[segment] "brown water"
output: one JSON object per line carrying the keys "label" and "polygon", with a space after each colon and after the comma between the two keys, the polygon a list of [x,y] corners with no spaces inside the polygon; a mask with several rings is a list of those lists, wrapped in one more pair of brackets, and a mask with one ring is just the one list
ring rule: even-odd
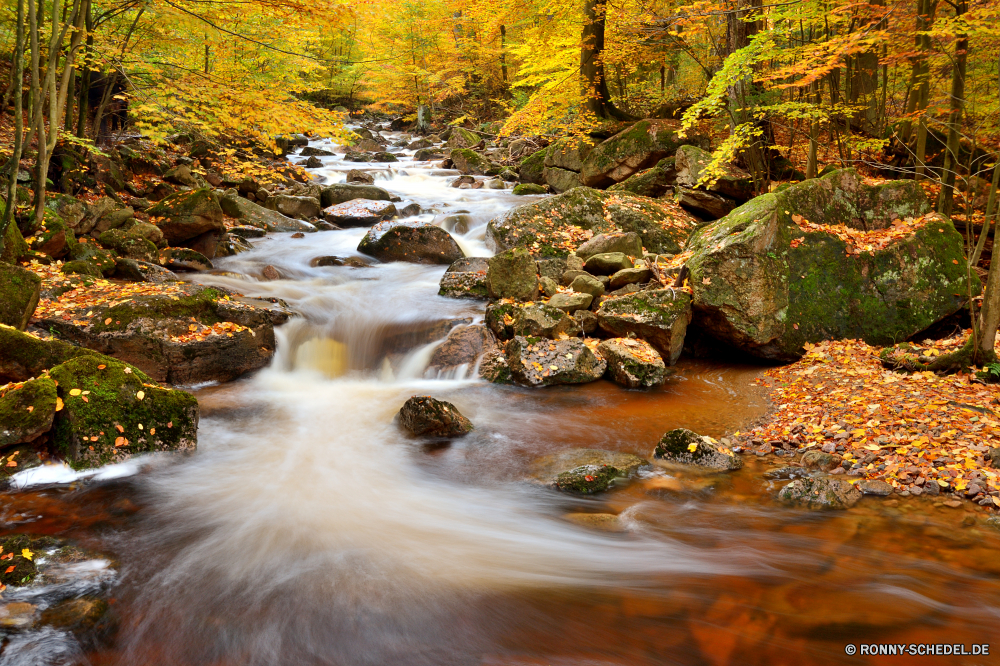
{"label": "brown water", "polygon": [[[989,643],[1000,627],[1000,534],[983,524],[983,515],[917,501],[896,505],[868,498],[848,512],[815,514],[778,507],[758,460],[734,475],[659,470],[603,497],[579,498],[558,494],[526,481],[531,462],[542,455],[574,447],[613,449],[648,456],[661,433],[678,426],[717,436],[746,427],[768,407],[752,381],[761,369],[683,360],[677,375],[657,391],[627,391],[606,382],[535,390],[485,384],[469,372],[443,378],[425,369],[433,344],[402,351],[397,341],[431,321],[482,315],[482,305],[436,297],[441,268],[388,264],[365,269],[308,267],[312,256],[354,254],[361,230],[261,240],[255,250],[224,262],[226,270],[253,275],[270,263],[292,279],[265,283],[222,276],[207,280],[253,295],[280,296],[302,315],[279,330],[279,353],[272,367],[241,381],[196,389],[203,411],[196,455],[152,463],[146,471],[124,479],[11,493],[2,508],[3,530],[62,535],[114,557],[120,577],[112,593],[118,629],[86,655],[91,664],[234,665],[438,665],[996,663],[997,657],[870,657],[845,655],[846,643]],[[513,203],[509,194],[446,189],[443,179],[406,165],[386,186],[428,205],[469,210],[480,223],[460,239],[469,254],[483,254],[481,223]],[[400,434],[392,419],[402,403],[416,393],[453,401],[477,426],[462,440],[428,445]],[[617,532],[601,531],[567,519],[579,513],[616,514]],[[0,665],[42,663],[35,654],[6,649]]]}

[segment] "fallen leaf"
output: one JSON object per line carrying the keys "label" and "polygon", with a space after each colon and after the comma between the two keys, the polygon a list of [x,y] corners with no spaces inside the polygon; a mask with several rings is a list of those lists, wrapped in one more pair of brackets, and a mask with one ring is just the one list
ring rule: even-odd
{"label": "fallen leaf", "polygon": [[29,560],[33,560],[34,553],[28,549],[24,547],[21,554],[24,558]]}

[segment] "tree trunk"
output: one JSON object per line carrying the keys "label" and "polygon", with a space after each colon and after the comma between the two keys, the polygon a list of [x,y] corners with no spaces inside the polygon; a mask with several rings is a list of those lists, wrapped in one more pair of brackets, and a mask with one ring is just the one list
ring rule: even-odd
{"label": "tree trunk", "polygon": [[582,33],[580,73],[586,101],[585,108],[588,112],[601,119],[613,119],[626,120],[628,116],[616,108],[612,101],[607,86],[603,58],[606,20],[604,0],[585,0],[584,25]]}
{"label": "tree trunk", "polygon": [[[743,147],[741,155],[746,167],[753,177],[755,188],[759,193],[765,191],[769,182],[768,149],[766,138],[773,135],[768,120],[756,118],[752,109],[756,102],[757,90],[751,76],[731,82],[728,87],[730,126],[731,134],[736,133],[739,127],[745,125],[754,125],[755,134],[751,139],[752,143]],[[761,8],[762,0],[737,0],[736,10],[727,14],[727,56],[749,46],[752,37],[759,31],[760,23],[755,12]]]}
{"label": "tree trunk", "polygon": [[504,25],[500,25],[500,52],[499,59],[501,67],[502,81],[505,85],[508,83],[508,73],[506,61],[505,43],[506,41],[506,30]]}
{"label": "tree trunk", "polygon": [[[954,189],[959,162],[960,140],[960,126],[964,109],[964,92],[967,67],[968,36],[960,33],[955,40],[955,63],[953,67],[950,106],[948,121],[948,134],[942,171],[941,188],[937,204],[937,211],[944,215],[950,215],[953,207],[954,197]],[[962,0],[956,4],[956,17],[960,16],[968,10],[967,0]]]}
{"label": "tree trunk", "polygon": [[[806,178],[811,179],[816,177],[818,172],[818,144],[820,124],[818,119],[813,119],[810,121],[809,136],[809,143],[806,172]],[[814,82],[809,85],[814,97],[814,103],[817,110],[820,108],[821,100],[818,83]]]}
{"label": "tree trunk", "polygon": [[24,0],[18,0],[17,9],[17,20],[12,72],[14,87],[14,139],[13,152],[7,174],[7,195],[2,218],[0,218],[0,256],[3,253],[7,230],[13,219],[13,212],[16,205],[16,186],[20,160],[23,148],[23,100],[24,48],[25,37],[24,22]]}

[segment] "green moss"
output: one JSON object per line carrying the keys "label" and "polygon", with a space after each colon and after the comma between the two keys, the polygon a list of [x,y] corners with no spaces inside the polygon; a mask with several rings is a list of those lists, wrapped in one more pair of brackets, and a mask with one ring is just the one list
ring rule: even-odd
{"label": "green moss", "polygon": [[[186,319],[193,318],[209,326],[223,321],[216,311],[215,303],[220,297],[219,292],[210,288],[198,290],[194,293],[177,297],[157,296],[138,296],[126,303],[118,304],[99,311],[95,310],[92,326],[96,332],[124,330],[136,319],[145,318],[157,321],[168,318]],[[109,324],[104,323],[107,319],[112,319]]]}
{"label": "green moss", "polygon": [[99,266],[94,262],[86,260],[73,260],[65,263],[61,268],[61,272],[68,275],[71,274],[88,275],[99,279],[103,274]]}
{"label": "green moss", "polygon": [[[11,327],[0,325],[0,378],[9,381],[22,381],[39,376],[42,372],[68,360],[81,356],[89,356],[106,361],[110,358],[91,350],[74,346],[60,340],[42,340],[34,336]],[[135,371],[145,382],[153,381],[139,371]]]}
{"label": "green moss", "polygon": [[518,171],[521,182],[540,185],[544,184],[544,180],[542,175],[547,149],[542,149],[524,158],[520,163]]}
{"label": "green moss", "polygon": [[4,264],[0,264],[0,323],[22,329],[26,327],[36,307],[40,297],[41,279],[32,272],[18,266]]}
{"label": "green moss", "polygon": [[47,431],[51,426],[56,407],[56,385],[51,379],[45,377],[26,381],[21,387],[6,392],[0,398],[0,448],[32,440]]}
{"label": "green moss", "polygon": [[122,460],[137,453],[195,448],[198,418],[197,400],[191,395],[182,391],[163,388],[141,379],[142,375],[130,366],[113,359],[103,360],[86,356],[73,359],[51,369],[50,376],[58,382],[58,392],[64,403],[64,409],[57,413],[53,444],[72,466],[79,469],[99,466]]}
{"label": "green moss", "polygon": [[25,241],[17,225],[13,223],[8,224],[4,239],[3,251],[0,254],[0,261],[10,264],[16,263],[19,259],[27,254],[30,249],[28,245]]}
{"label": "green moss", "polygon": [[98,240],[104,247],[110,249],[127,258],[154,263],[158,260],[157,249],[155,245],[141,236],[122,229],[113,229],[99,234]]}
{"label": "green moss", "polygon": [[[72,260],[85,260],[95,265],[100,270],[100,275],[109,276],[115,271],[115,256],[109,251],[102,249],[91,243],[78,242],[70,256]],[[64,269],[64,273],[71,272]]]}
{"label": "green moss", "polygon": [[584,465],[569,471],[559,474],[554,485],[559,490],[581,494],[590,494],[607,491],[618,478],[626,478],[627,474],[618,468],[607,465]]}
{"label": "green moss", "polygon": [[519,196],[528,195],[538,195],[547,193],[546,188],[542,185],[531,183],[520,183],[513,188],[512,193]]}

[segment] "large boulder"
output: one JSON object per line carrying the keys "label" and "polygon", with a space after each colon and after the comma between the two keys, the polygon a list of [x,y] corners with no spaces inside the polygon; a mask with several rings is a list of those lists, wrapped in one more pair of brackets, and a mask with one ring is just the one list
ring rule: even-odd
{"label": "large boulder", "polygon": [[584,161],[598,143],[588,137],[568,137],[559,140],[550,145],[546,150],[543,162],[544,166],[550,168],[557,168],[575,172],[579,172],[583,169]]}
{"label": "large boulder", "polygon": [[560,384],[574,384],[595,381],[602,377],[606,369],[606,361],[580,340],[575,338],[556,340],[518,336],[505,343],[504,353],[511,377],[516,383],[526,386],[544,386]]}
{"label": "large boulder", "polygon": [[[708,170],[713,158],[711,153],[693,145],[686,145],[678,148],[675,158],[676,184],[688,188],[696,188],[716,193],[743,203],[754,196],[752,176],[744,170],[731,164],[720,164],[716,174],[709,174]],[[702,183],[704,177],[707,182]]]}
{"label": "large boulder", "polygon": [[706,142],[700,138],[681,138],[668,122],[653,120],[642,120],[604,141],[592,149],[585,160],[580,173],[583,184],[590,187],[606,187],[622,181],[639,171],[653,166],[666,157],[673,156],[681,145]]}
{"label": "large boulder", "polygon": [[545,181],[543,176],[544,164],[547,152],[547,149],[541,149],[524,158],[520,163],[518,169],[519,180],[523,183],[540,185],[544,185]]}
{"label": "large boulder", "polygon": [[542,177],[545,183],[556,193],[561,193],[573,189],[582,185],[578,172],[568,170],[556,167],[544,167]]}
{"label": "large boulder", "polygon": [[10,385],[0,388],[0,447],[6,447],[33,441],[51,429],[57,406],[57,392],[55,383],[48,377],[40,377],[23,383]]}
{"label": "large boulder", "polygon": [[528,251],[522,248],[518,248],[499,253],[488,260],[488,266],[486,274],[486,283],[488,295],[492,298],[503,299],[532,300],[538,295],[538,282],[535,262]]}
{"label": "large boulder", "polygon": [[322,209],[323,217],[329,223],[344,227],[370,226],[384,220],[392,219],[399,214],[393,202],[378,200],[356,199]]}
{"label": "large boulder", "polygon": [[172,245],[181,245],[205,233],[213,233],[221,237],[225,232],[225,226],[223,222],[223,211],[211,190],[206,188],[179,192],[165,198],[147,211],[152,221],[159,227],[168,243]]}
{"label": "large boulder", "polygon": [[156,262],[158,254],[156,245],[144,237],[141,232],[123,231],[118,228],[101,233],[98,239],[101,245],[109,250],[113,250],[123,257],[148,262]]}
{"label": "large boulder", "polygon": [[702,190],[683,187],[677,187],[675,194],[675,199],[680,206],[702,219],[708,221],[720,219],[736,208],[740,204],[736,200],[717,193]]}
{"label": "large boulder", "polygon": [[691,297],[686,293],[667,288],[663,288],[604,298],[596,314],[601,329],[617,337],[638,337],[650,343],[660,354],[668,365],[674,365],[681,354],[688,325],[691,320]]}
{"label": "large boulder", "polygon": [[41,279],[32,272],[19,266],[0,262],[0,324],[14,327],[21,330],[25,329],[38,304],[41,288]]}
{"label": "large boulder", "polygon": [[451,154],[451,159],[455,168],[464,174],[491,175],[499,171],[488,159],[470,149],[454,149]]}
{"label": "large boulder", "polygon": [[453,298],[488,299],[488,292],[486,278],[488,267],[488,259],[481,257],[472,257],[457,260],[447,269],[440,282],[438,295]]}
{"label": "large boulder", "polygon": [[278,212],[288,217],[303,220],[311,219],[319,216],[320,212],[320,200],[311,197],[280,194],[268,197],[265,203],[265,207]]}
{"label": "large boulder", "polygon": [[358,245],[358,251],[383,261],[404,261],[414,263],[437,264],[451,264],[465,255],[454,239],[444,230],[432,224],[413,221],[386,221],[373,226]]}
{"label": "large boulder", "polygon": [[[756,198],[694,234],[689,247],[693,254],[686,264],[690,272],[695,324],[718,340],[764,359],[793,360],[804,354],[804,344],[839,338],[862,339],[873,345],[886,345],[908,338],[963,307],[969,290],[962,239],[948,218],[929,212],[930,206],[919,185],[913,181],[893,181],[879,185],[866,185],[853,170],[843,170]],[[918,219],[910,224],[897,223],[910,216]],[[972,291],[979,292],[976,276]]]}
{"label": "large boulder", "polygon": [[474,427],[470,420],[460,413],[452,403],[435,399],[428,396],[413,396],[405,402],[398,414],[399,424],[413,435],[432,437],[455,437],[465,435],[472,431]]}
{"label": "large boulder", "polygon": [[364,199],[384,201],[389,201],[393,198],[385,189],[372,185],[349,183],[339,183],[322,188],[320,195],[320,204],[324,208],[355,199]]}
{"label": "large boulder", "polygon": [[460,127],[452,127],[446,145],[451,148],[459,149],[470,148],[479,144],[482,139],[476,132]]}
{"label": "large boulder", "polygon": [[[181,385],[209,381],[227,381],[268,364],[275,350],[273,324],[284,319],[273,312],[228,299],[215,290],[193,285],[177,285],[154,295],[131,295],[119,300],[89,305],[76,305],[70,293],[65,300],[48,302],[45,314],[38,317],[40,326],[64,339],[135,365],[158,381]],[[49,314],[57,307],[64,315]]]}
{"label": "large boulder", "polygon": [[244,224],[256,227],[271,232],[313,232],[317,230],[315,226],[308,222],[291,218],[273,210],[268,209],[240,196],[232,195],[220,197],[221,206],[227,215],[241,220]]}
{"label": "large boulder", "polygon": [[523,204],[490,221],[487,226],[487,243],[495,252],[522,246],[538,256],[564,256],[575,251],[577,247],[597,234],[635,232],[649,252],[675,254],[680,252],[687,238],[699,223],[672,203],[619,192],[612,193],[581,187],[553,196]]}
{"label": "large boulder", "polygon": [[647,388],[663,384],[668,374],[661,355],[648,343],[641,340],[626,338],[616,338],[602,341],[598,346],[598,352],[607,362],[607,377],[618,384],[630,388]]}
{"label": "large boulder", "polygon": [[742,459],[730,449],[711,437],[699,435],[687,429],[679,428],[667,432],[657,444],[652,454],[653,458],[676,464],[691,465],[729,471],[742,468]]}

